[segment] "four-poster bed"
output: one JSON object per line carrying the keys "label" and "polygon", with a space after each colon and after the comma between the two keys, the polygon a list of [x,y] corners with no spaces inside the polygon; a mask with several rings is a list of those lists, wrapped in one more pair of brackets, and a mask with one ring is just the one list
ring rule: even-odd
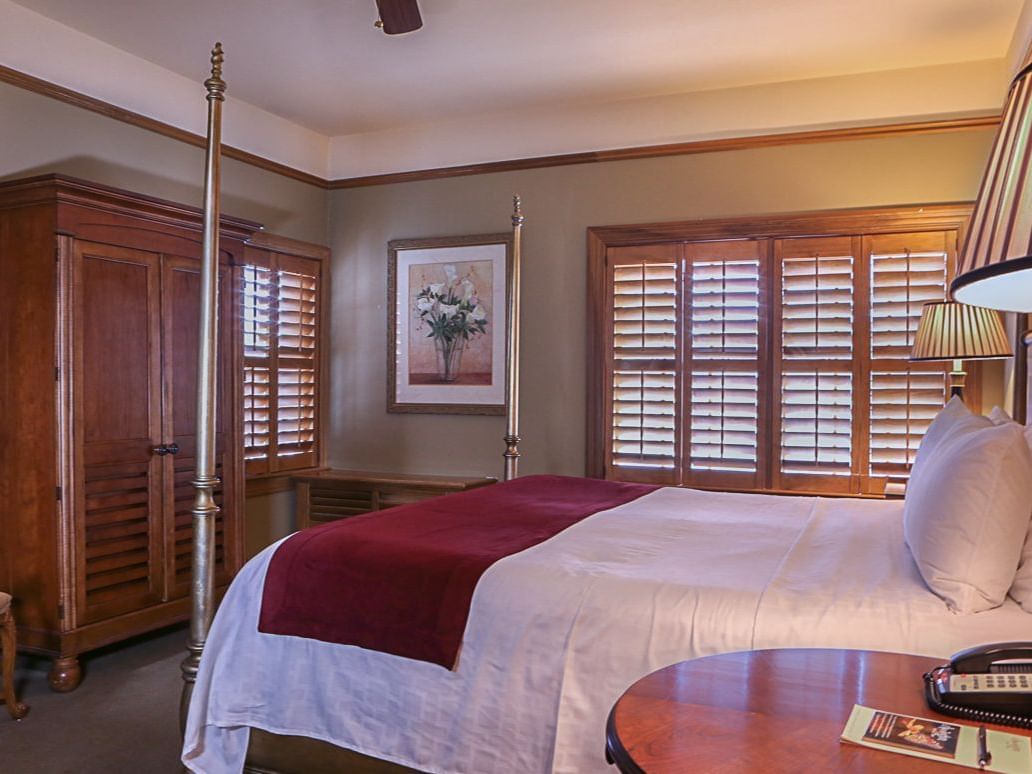
{"label": "four-poster bed", "polygon": [[[195,772],[239,771],[246,764],[251,771],[602,771],[605,716],[616,697],[639,676],[684,658],[734,650],[795,646],[867,648],[941,656],[986,640],[1027,639],[1028,616],[1013,599],[978,615],[956,616],[924,584],[902,539],[902,502],[770,496],[643,486],[613,492],[626,485],[556,477],[517,478],[518,302],[521,212],[516,199],[509,321],[505,484],[307,530],[266,549],[241,571],[211,626],[210,471],[198,467],[195,511],[194,606],[189,657],[184,664],[184,763]],[[518,530],[508,529],[509,547],[486,561],[483,545],[437,548],[426,575],[421,564],[414,585],[436,580],[442,555],[466,569],[472,557],[480,562],[470,584],[456,590],[447,564],[444,586],[416,588],[416,595],[439,596],[451,626],[458,601],[461,642],[454,651],[409,651],[404,629],[360,633],[384,645],[357,648],[346,629],[384,620],[400,626],[414,609],[411,595],[372,607],[352,587],[351,614],[335,611],[329,628],[276,577],[317,591],[326,568],[352,582],[376,563],[377,555],[348,555],[339,561],[315,548],[350,533],[388,533],[387,542],[413,553],[422,537],[406,535],[424,518],[450,519],[449,509],[466,510],[462,527],[489,532],[496,515],[534,520],[518,508],[536,498],[547,520],[552,504],[591,500],[595,504],[520,544]],[[209,140],[205,211],[217,214],[218,144],[221,50],[216,46],[209,88]],[[202,338],[198,439],[209,437],[214,405],[205,399],[215,351]],[[205,256],[215,253],[218,233],[205,228]],[[411,566],[388,564],[380,574],[406,576]],[[214,297],[208,297],[204,313],[213,320]],[[273,620],[285,605],[295,618]]]}

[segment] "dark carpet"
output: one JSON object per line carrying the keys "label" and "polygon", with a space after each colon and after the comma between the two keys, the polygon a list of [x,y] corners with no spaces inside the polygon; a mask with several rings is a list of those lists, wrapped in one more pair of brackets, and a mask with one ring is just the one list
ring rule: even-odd
{"label": "dark carpet", "polygon": [[181,684],[179,664],[186,655],[187,630],[181,626],[84,655],[81,660],[85,676],[78,690],[64,695],[52,692],[47,685],[48,660],[19,656],[15,680],[20,699],[31,707],[28,716],[16,723],[0,704],[0,770],[6,774],[170,774],[183,771],[178,762],[179,742],[178,708]]}

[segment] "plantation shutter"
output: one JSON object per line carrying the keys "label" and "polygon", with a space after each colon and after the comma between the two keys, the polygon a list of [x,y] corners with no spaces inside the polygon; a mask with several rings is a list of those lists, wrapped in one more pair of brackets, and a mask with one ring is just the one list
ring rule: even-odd
{"label": "plantation shutter", "polygon": [[679,245],[611,249],[607,255],[609,278],[611,322],[608,359],[609,427],[606,460],[607,476],[630,481],[679,483],[680,449],[678,399],[680,388],[679,288],[680,270]]}
{"label": "plantation shutter", "polygon": [[761,354],[768,330],[763,318],[765,291],[764,273],[766,246],[761,240],[692,243],[685,246],[684,304],[687,310],[685,325],[686,460],[685,483],[716,486],[723,485],[757,488],[764,486],[764,473],[760,465],[761,409],[766,380],[762,378]]}
{"label": "plantation shutter", "polygon": [[[859,495],[884,493],[886,484],[905,481],[924,433],[946,400],[949,364],[908,360],[924,302],[944,299],[956,254],[957,229],[870,234],[898,222],[830,214],[806,220],[798,235],[780,235],[743,237],[748,227],[721,220],[704,229],[692,222],[689,232],[706,234],[708,238],[636,247],[605,247],[605,274],[594,268],[591,302],[602,337],[598,356],[603,368],[592,367],[593,401],[603,409],[589,436],[593,472],[618,480],[674,483],[707,488]],[[979,373],[975,370],[966,398],[976,410],[979,404]],[[915,207],[899,225],[913,227],[927,214]],[[650,225],[649,236],[664,232]]]}
{"label": "plantation shutter", "polygon": [[775,327],[776,355],[774,379],[778,392],[775,443],[777,458],[774,471],[778,488],[836,492],[852,492],[855,387],[856,381],[854,355],[857,351],[856,300],[858,240],[848,237],[783,239],[774,242],[777,280]]}
{"label": "plantation shutter", "polygon": [[864,249],[870,269],[871,300],[870,305],[869,442],[870,456],[865,473],[870,479],[864,489],[875,492],[887,480],[905,481],[923,435],[947,398],[946,364],[932,362],[911,363],[908,359],[924,302],[944,300],[955,254],[956,232],[932,232],[864,237]]}
{"label": "plantation shutter", "polygon": [[241,306],[244,358],[243,401],[244,454],[248,474],[256,474],[312,467],[317,463],[317,416],[319,356],[318,330],[321,263],[317,260],[249,247],[241,275]]}

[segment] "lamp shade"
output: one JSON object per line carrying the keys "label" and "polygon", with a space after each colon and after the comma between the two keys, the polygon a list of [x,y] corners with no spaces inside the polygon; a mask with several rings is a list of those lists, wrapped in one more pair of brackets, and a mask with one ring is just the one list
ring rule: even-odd
{"label": "lamp shade", "polygon": [[960,253],[957,276],[951,287],[952,298],[963,303],[1016,312],[1032,312],[1032,148],[1029,143],[1032,132],[1032,61],[1027,61],[1012,82],[1001,123],[977,198],[970,226]]}
{"label": "lamp shade", "polygon": [[1011,350],[1000,314],[995,310],[947,301],[924,303],[910,359],[915,360],[955,360],[1011,357]]}

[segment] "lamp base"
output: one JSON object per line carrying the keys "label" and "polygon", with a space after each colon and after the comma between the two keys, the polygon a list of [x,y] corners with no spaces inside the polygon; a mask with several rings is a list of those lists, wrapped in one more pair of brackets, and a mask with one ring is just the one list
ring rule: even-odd
{"label": "lamp base", "polygon": [[962,361],[955,359],[953,362],[953,367],[949,374],[949,398],[956,396],[963,400],[963,393],[965,385],[966,373],[963,369]]}

